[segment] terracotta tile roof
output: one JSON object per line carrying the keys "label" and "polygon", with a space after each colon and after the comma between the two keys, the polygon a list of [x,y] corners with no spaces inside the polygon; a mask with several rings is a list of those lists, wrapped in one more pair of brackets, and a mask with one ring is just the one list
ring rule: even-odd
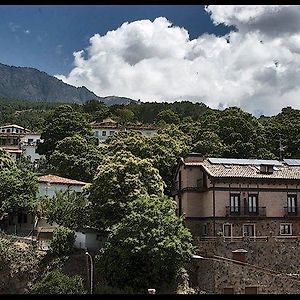
{"label": "terracotta tile roof", "polygon": [[296,179],[300,180],[300,166],[291,166],[284,164],[281,166],[276,166],[272,174],[261,173],[258,166],[250,165],[218,164],[214,164],[210,163],[206,158],[203,162],[199,162],[194,161],[190,162],[184,162],[184,166],[202,166],[207,173],[211,176],[217,178],[258,178],[281,179]]}
{"label": "terracotta tile roof", "polygon": [[82,185],[82,186],[87,184],[88,183],[76,180],[66,178],[54,175],[52,175],[48,174],[50,175],[39,176],[38,178],[38,182],[43,183],[57,184],[74,185]]}

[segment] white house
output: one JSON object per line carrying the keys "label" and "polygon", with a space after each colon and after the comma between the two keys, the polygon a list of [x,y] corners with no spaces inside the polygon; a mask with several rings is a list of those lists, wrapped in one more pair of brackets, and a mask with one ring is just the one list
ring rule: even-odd
{"label": "white house", "polygon": [[0,147],[11,155],[12,160],[16,161],[22,154],[26,157],[30,158],[31,162],[36,162],[40,159],[45,157],[40,155],[36,151],[37,145],[43,141],[40,137],[40,133],[33,133],[23,127],[13,124],[2,126],[0,128]]}
{"label": "white house", "polygon": [[96,229],[90,228],[86,228],[82,229],[78,229],[75,233],[75,241],[74,246],[77,248],[82,249],[86,249],[94,251],[96,251],[101,248],[103,242],[102,241],[102,235]]}
{"label": "white house", "polygon": [[127,126],[126,128],[121,128],[118,123],[110,118],[107,118],[100,122],[99,123],[95,122],[91,123],[92,129],[94,133],[94,135],[98,138],[100,145],[104,143],[107,138],[114,135],[116,133],[120,131],[128,130],[129,131],[138,131],[142,133],[144,135],[148,137],[151,137],[157,134],[157,128],[153,126],[149,125],[144,125],[140,124]]}
{"label": "white house", "polygon": [[38,194],[40,196],[47,196],[51,197],[55,196],[55,193],[59,191],[65,191],[70,190],[68,191],[82,192],[82,188],[88,183],[80,181],[49,174],[49,175],[38,176],[39,189]]}
{"label": "white house", "polygon": [[41,139],[41,135],[40,133],[36,133],[28,132],[30,133],[26,133],[23,137],[20,138],[20,145],[24,156],[29,158],[32,163],[37,162],[42,158],[46,158],[45,157],[44,155],[39,155],[36,151],[37,147],[39,143],[43,143],[43,140]]}

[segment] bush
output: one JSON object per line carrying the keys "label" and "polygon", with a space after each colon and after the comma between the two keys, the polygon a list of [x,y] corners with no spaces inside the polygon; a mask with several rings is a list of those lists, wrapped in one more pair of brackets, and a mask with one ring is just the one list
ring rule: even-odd
{"label": "bush", "polygon": [[68,228],[61,226],[54,230],[53,237],[50,244],[50,252],[56,255],[67,255],[71,253],[72,253],[75,240],[75,235],[74,231]]}
{"label": "bush", "polygon": [[83,286],[83,282],[81,277],[77,275],[70,277],[62,273],[56,270],[46,274],[42,279],[35,284],[29,294],[85,294],[86,292]]}

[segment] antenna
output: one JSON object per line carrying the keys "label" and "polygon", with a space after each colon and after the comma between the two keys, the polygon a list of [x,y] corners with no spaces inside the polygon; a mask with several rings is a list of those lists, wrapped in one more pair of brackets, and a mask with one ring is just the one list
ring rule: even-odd
{"label": "antenna", "polygon": [[282,137],[281,139],[282,134],[280,132],[279,137],[279,159],[281,162],[283,158],[282,155],[283,157],[282,152],[284,151],[284,147],[282,145]]}

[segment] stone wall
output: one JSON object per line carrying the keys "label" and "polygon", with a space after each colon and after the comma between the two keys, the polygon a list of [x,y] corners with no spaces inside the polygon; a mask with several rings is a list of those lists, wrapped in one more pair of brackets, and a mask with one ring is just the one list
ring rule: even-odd
{"label": "stone wall", "polygon": [[249,252],[246,255],[246,262],[255,265],[284,273],[299,273],[300,269],[300,258],[299,254],[300,244],[300,239],[289,239],[281,240],[271,236],[267,241],[254,241],[246,238],[242,241],[228,242],[224,242],[223,238],[221,237],[210,241],[197,241],[198,254],[207,257],[212,257],[215,255],[227,258],[232,258],[232,251],[239,249],[244,249]]}
{"label": "stone wall", "polygon": [[211,259],[206,260],[198,260],[193,262],[197,276],[196,284],[194,287],[204,291],[209,294],[224,294],[224,288],[233,288],[235,294],[245,294],[245,287],[257,287],[257,294],[300,294],[300,279],[295,276],[281,275],[278,273],[270,272],[266,270],[259,269],[247,264],[241,264],[234,262],[221,259],[217,260]]}

